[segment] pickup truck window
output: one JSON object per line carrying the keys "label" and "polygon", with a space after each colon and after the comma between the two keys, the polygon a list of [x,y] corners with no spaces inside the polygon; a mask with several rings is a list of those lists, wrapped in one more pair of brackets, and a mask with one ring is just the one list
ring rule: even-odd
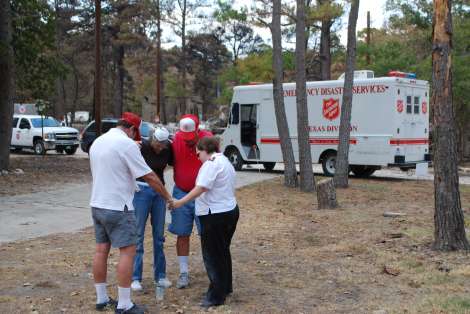
{"label": "pickup truck window", "polygon": [[21,129],[31,129],[31,127],[29,121],[27,119],[23,118],[24,119],[21,119],[19,127]]}
{"label": "pickup truck window", "polygon": [[[60,127],[60,123],[56,120],[53,118],[49,118],[51,117],[43,119],[43,126],[46,127]],[[33,118],[35,119],[31,119],[32,123],[35,128],[41,128],[42,126],[41,122],[41,118]]]}
{"label": "pickup truck window", "polygon": [[15,118],[13,119],[12,128],[16,128],[17,127],[19,118]]}

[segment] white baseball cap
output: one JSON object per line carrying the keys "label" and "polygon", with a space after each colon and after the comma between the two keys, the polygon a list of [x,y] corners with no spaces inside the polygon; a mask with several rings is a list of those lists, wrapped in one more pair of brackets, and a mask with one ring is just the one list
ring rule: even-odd
{"label": "white baseball cap", "polygon": [[179,128],[182,133],[185,140],[191,140],[195,138],[196,134],[196,122],[192,119],[188,117],[181,119],[179,123]]}
{"label": "white baseball cap", "polygon": [[159,142],[162,142],[169,141],[169,132],[166,128],[162,127],[157,127],[155,130],[154,134],[154,138]]}

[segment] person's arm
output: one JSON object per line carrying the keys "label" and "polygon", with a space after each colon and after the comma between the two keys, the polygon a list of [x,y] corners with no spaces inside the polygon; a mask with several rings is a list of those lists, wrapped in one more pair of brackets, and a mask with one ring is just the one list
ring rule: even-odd
{"label": "person's arm", "polygon": [[172,201],[172,197],[166,189],[161,181],[157,175],[152,171],[142,177],[149,185],[152,188],[163,197],[166,201],[170,202]]}
{"label": "person's arm", "polygon": [[172,209],[181,207],[186,203],[192,200],[193,200],[205,192],[209,190],[204,187],[200,186],[195,186],[192,190],[181,199],[179,200],[174,200],[172,205],[171,207]]}

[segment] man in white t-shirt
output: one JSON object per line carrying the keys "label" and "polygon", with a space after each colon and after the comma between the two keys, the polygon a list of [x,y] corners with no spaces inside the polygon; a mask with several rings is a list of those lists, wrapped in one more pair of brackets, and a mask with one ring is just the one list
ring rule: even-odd
{"label": "man in white t-shirt", "polygon": [[[137,237],[137,231],[133,205],[133,199],[136,186],[134,181],[138,178],[142,178],[156,191],[169,202],[171,202],[171,195],[167,192],[159,178],[144,161],[137,143],[140,139],[139,129],[141,121],[140,117],[132,113],[126,112],[118,122],[117,126],[95,140],[90,149],[90,163],[93,180],[91,201],[92,215],[95,229],[96,247],[93,263],[93,272],[97,296],[96,309],[101,311],[107,308],[116,306],[115,313],[123,313],[127,314],[144,313],[142,308],[132,303],[130,293],[131,277],[133,269],[133,262],[136,249]],[[117,266],[118,296],[118,303],[107,296],[106,287],[107,262],[111,246],[120,249],[119,262]]]}

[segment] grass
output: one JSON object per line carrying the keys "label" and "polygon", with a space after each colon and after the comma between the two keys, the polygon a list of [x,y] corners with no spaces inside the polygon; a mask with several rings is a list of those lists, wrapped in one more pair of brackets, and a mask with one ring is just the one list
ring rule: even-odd
{"label": "grass", "polygon": [[458,296],[453,296],[447,298],[439,299],[435,302],[432,302],[432,308],[435,310],[443,310],[447,312],[447,313],[466,314],[470,313],[470,297]]}

